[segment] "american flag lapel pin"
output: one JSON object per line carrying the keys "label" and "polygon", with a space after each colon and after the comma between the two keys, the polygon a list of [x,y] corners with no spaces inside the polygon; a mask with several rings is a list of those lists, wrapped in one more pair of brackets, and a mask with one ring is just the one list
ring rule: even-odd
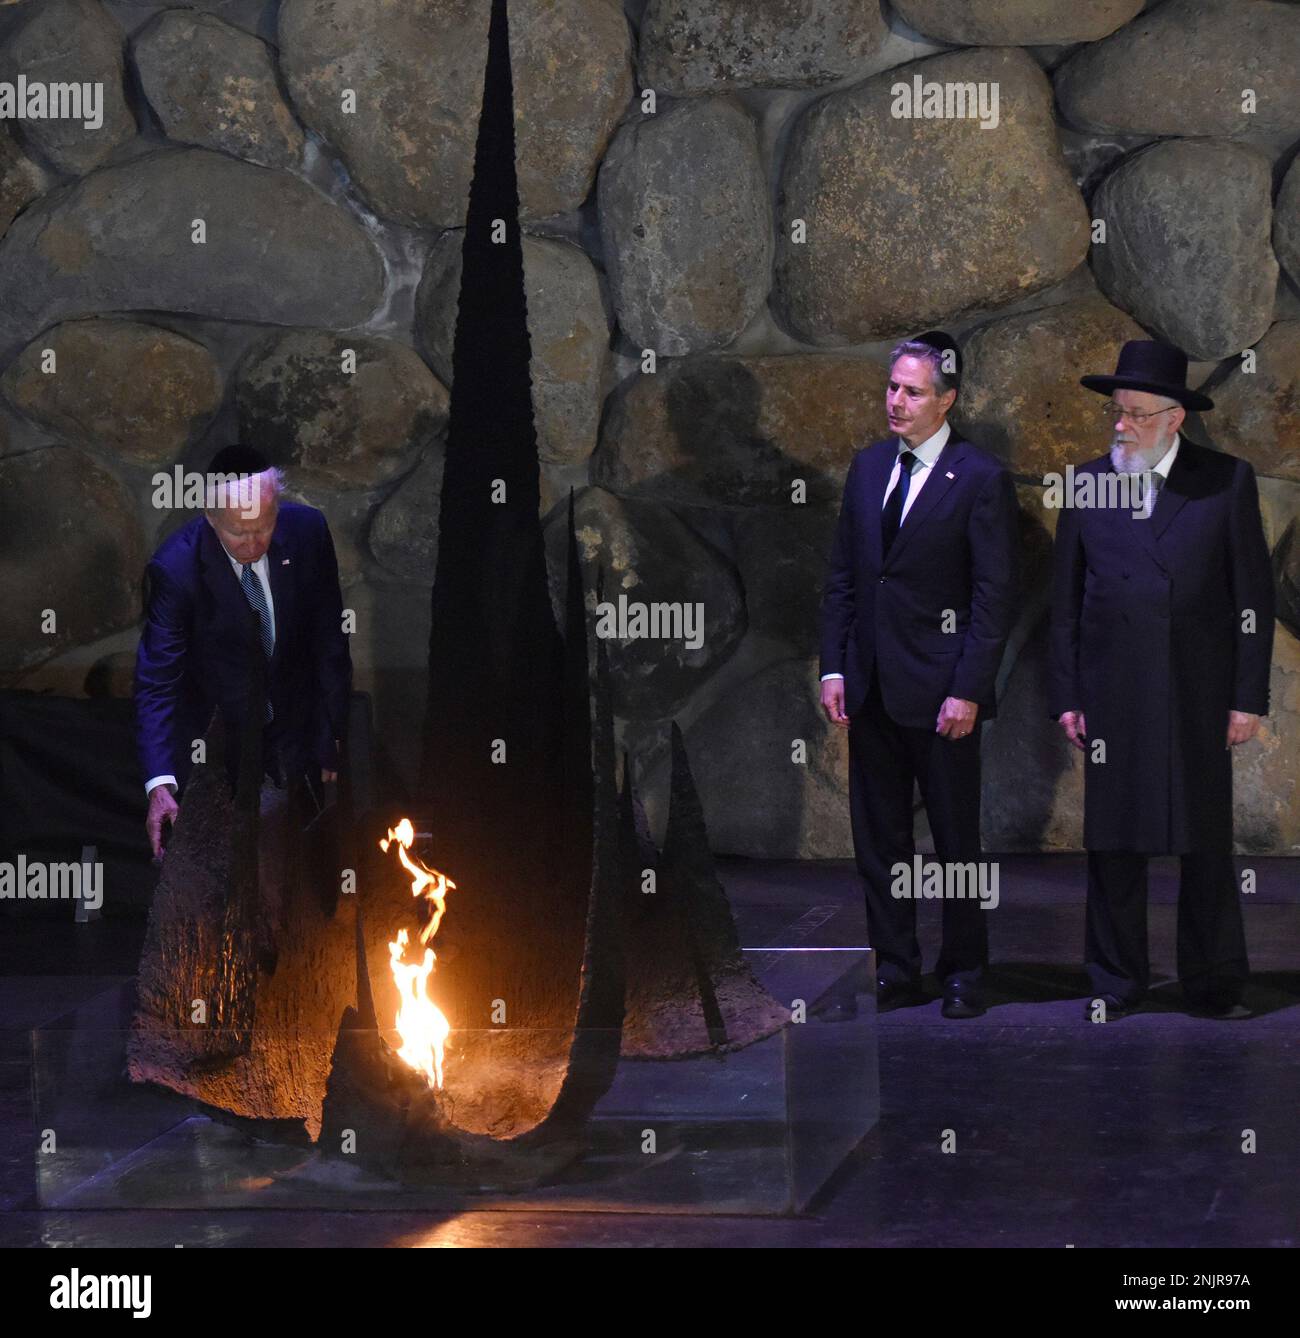
{"label": "american flag lapel pin", "polygon": [[946,471],[946,478],[950,480],[956,479],[954,473],[950,471]]}
{"label": "american flag lapel pin", "polygon": [[283,558],[281,564],[282,565],[290,565],[290,558]]}

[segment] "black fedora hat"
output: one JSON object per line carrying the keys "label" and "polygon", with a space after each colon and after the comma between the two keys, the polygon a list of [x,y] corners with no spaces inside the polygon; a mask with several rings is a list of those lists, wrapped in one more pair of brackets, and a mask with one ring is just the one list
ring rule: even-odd
{"label": "black fedora hat", "polygon": [[1121,349],[1115,375],[1089,375],[1081,378],[1080,383],[1088,389],[1108,395],[1117,389],[1137,390],[1173,398],[1186,408],[1196,410],[1209,410],[1215,406],[1209,397],[1187,387],[1186,383],[1188,360],[1184,353],[1172,345],[1150,340],[1127,341]]}

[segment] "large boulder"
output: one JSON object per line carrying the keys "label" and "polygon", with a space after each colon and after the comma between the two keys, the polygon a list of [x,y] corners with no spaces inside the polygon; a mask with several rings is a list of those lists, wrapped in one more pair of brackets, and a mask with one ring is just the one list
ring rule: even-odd
{"label": "large boulder", "polygon": [[[1077,128],[1110,133],[1186,136],[1293,136],[1300,132],[1300,102],[1296,76],[1300,65],[1300,10],[1294,4],[1260,0],[1171,0],[1152,8],[1113,36],[1078,51],[1055,72],[1055,86],[1063,117]],[[1255,104],[1250,108],[1247,92],[1254,94]]]}
{"label": "large boulder", "polygon": [[1014,474],[1036,478],[1095,457],[1108,447],[1111,428],[1100,412],[1104,399],[1079,385],[1080,375],[1112,371],[1124,341],[1146,338],[1143,330],[1124,313],[1100,299],[1074,302],[997,320],[980,328],[966,343],[963,385],[953,415],[973,441],[1002,458]]}
{"label": "large boulder", "polygon": [[120,144],[136,135],[136,123],[124,96],[123,30],[99,0],[47,0],[32,8],[30,19],[0,48],[0,79],[13,86],[23,74],[31,86],[74,85],[79,93],[87,84],[97,88],[99,124],[87,126],[88,115],[52,117],[48,106],[39,117],[18,119],[24,141],[62,172],[81,174],[103,164]]}
{"label": "large boulder", "polygon": [[0,237],[5,232],[15,217],[47,188],[48,182],[47,174],[21,152],[8,129],[0,125]]}
{"label": "large boulder", "polygon": [[805,88],[835,82],[853,73],[880,50],[889,32],[878,7],[841,0],[785,0],[780,4],[757,6],[749,0],[650,0],[641,20],[638,59],[641,84],[663,95],[688,96],[750,88]]}
{"label": "large boulder", "polygon": [[[1086,258],[1089,216],[1058,145],[1050,85],[1033,58],[1021,50],[1004,48],[955,52],[895,69],[814,102],[796,123],[787,149],[778,205],[776,282],[772,304],[786,328],[808,343],[831,345],[890,338],[1014,301],[1061,281]],[[924,95],[937,86],[974,84],[998,92],[997,118],[927,119],[894,114],[908,109],[918,80]]]}
{"label": "large boulder", "polygon": [[140,617],[139,585],[147,555],[135,505],[120,482],[82,453],[68,448],[52,447],[0,458],[0,673],[16,673],[40,664],[72,646],[85,645],[134,625]]}
{"label": "large boulder", "polygon": [[[408,224],[441,228],[464,226],[479,121],[491,7],[478,0],[285,0],[279,19],[280,62],[294,103],[305,122],[337,148],[357,186],[379,214]],[[603,150],[631,95],[630,42],[622,9],[606,0],[534,0],[511,6],[517,168],[522,216],[538,217],[578,208],[589,192]]]}
{"label": "large boulder", "polygon": [[1249,460],[1259,474],[1300,481],[1300,321],[1286,321],[1275,324],[1254,348],[1254,371],[1246,372],[1240,360],[1223,381],[1211,388],[1216,410],[1205,418],[1219,447]]}
{"label": "large boulder", "polygon": [[847,771],[848,732],[829,724],[821,708],[816,660],[795,657],[768,664],[732,690],[726,691],[686,729],[685,740],[708,828],[711,847],[715,852],[775,859],[842,859],[852,854]]}
{"label": "large boulder", "polygon": [[93,450],[107,450],[135,465],[163,464],[174,460],[206,425],[221,403],[222,383],[216,361],[204,346],[162,327],[127,320],[93,319],[56,325],[30,344],[5,372],[2,384],[6,398],[26,415],[66,439]]}
{"label": "large boulder", "polygon": [[1258,738],[1233,750],[1234,838],[1238,851],[1295,856],[1300,853],[1300,644],[1295,631],[1278,624],[1276,628],[1270,684],[1270,713],[1262,722]]}
{"label": "large boulder", "polygon": [[270,49],[256,37],[211,15],[176,9],[161,12],[134,40],[135,61],[145,93],[170,139],[219,150],[263,166],[293,168],[301,161],[305,136],[280,93]]}
{"label": "large boulder", "polygon": [[[596,270],[584,252],[569,243],[523,235],[522,246],[533,400],[539,459],[545,464],[572,465],[584,462],[595,449],[609,345],[609,329]],[[440,236],[431,251],[416,297],[416,329],[423,349],[444,385],[452,386],[452,355],[461,282],[463,230],[451,230]]]}
{"label": "large boulder", "polygon": [[1098,41],[1129,21],[1143,8],[1143,0],[982,0],[979,4],[955,3],[950,0],[893,0],[893,10],[915,30],[935,39],[957,45],[986,46],[1050,45]]}
{"label": "large boulder", "polygon": [[1105,240],[1092,247],[1092,267],[1103,293],[1155,334],[1182,348],[1192,360],[1219,360],[1256,343],[1271,325],[1278,271],[1269,240],[1271,221],[1271,170],[1268,158],[1251,148],[1221,141],[1180,141],[1157,142],[1123,161],[1103,182],[1093,200],[1093,214],[1105,223]]}
{"label": "large boulder", "polygon": [[[687,635],[636,635],[632,624],[607,623],[610,633],[629,630],[629,636],[613,635],[606,638],[616,714],[626,718],[660,721],[674,714],[733,652],[747,629],[744,597],[735,569],[717,549],[704,540],[668,508],[654,503],[616,497],[598,488],[587,488],[574,497],[575,529],[589,611],[597,618],[595,590],[599,573],[604,572],[603,600],[616,613],[623,599],[630,617],[634,606],[700,605],[704,616],[694,638]],[[552,603],[558,618],[562,616],[567,565],[567,507],[558,507],[547,522],[545,532]],[[660,630],[690,632],[691,628],[660,625]],[[601,635],[602,623],[593,621],[594,635]]]}
{"label": "large boulder", "polygon": [[450,397],[416,352],[406,345],[390,339],[320,330],[294,330],[270,334],[251,349],[236,372],[235,398],[241,438],[260,447],[276,465],[291,468],[296,482],[345,488],[375,488],[404,474],[445,427]]}
{"label": "large boulder", "polygon": [[[164,311],[242,321],[349,326],[364,321],[383,298],[383,259],[361,226],[307,183],[291,175],[254,166],[202,149],[166,150],[100,170],[34,204],[15,220],[0,245],[0,352],[60,319],[106,311]],[[194,240],[199,219],[206,233],[203,242]]]}
{"label": "large boulder", "polygon": [[786,643],[794,653],[805,654],[819,643],[821,601],[839,509],[830,505],[791,505],[780,511],[772,507],[740,511],[735,518],[735,552],[744,592],[750,630]]}
{"label": "large boulder", "polygon": [[1290,164],[1276,198],[1273,237],[1273,244],[1277,259],[1296,288],[1300,290],[1300,157]]}
{"label": "large boulder", "polygon": [[635,91],[631,39],[621,0],[517,0],[510,5],[511,57],[515,114],[516,159],[522,217],[540,218],[577,209],[588,198],[609,142]]}
{"label": "large boulder", "polygon": [[720,347],[734,339],[762,308],[768,289],[773,248],[767,185],[754,123],[738,103],[727,97],[676,104],[669,111],[626,123],[617,133],[601,169],[598,191],[600,225],[612,298],[621,330],[635,346],[674,356]]}
{"label": "large boulder", "polygon": [[861,358],[811,354],[762,357],[711,356],[670,362],[654,375],[635,375],[611,399],[597,453],[592,460],[592,481],[614,492],[683,503],[731,507],[760,505],[786,508],[796,499],[795,486],[802,485],[804,503],[838,506],[847,469],[856,448],[887,435],[883,412],[888,369]]}
{"label": "large boulder", "polygon": [[441,448],[427,453],[393,493],[376,508],[369,527],[368,546],[375,559],[390,573],[409,580],[426,582],[431,586],[436,573],[442,482],[445,454]]}

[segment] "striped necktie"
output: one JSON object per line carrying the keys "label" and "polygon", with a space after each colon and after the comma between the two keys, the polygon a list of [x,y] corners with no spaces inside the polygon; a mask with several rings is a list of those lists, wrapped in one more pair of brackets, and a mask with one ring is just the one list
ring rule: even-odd
{"label": "striped necktie", "polygon": [[[241,585],[249,603],[257,615],[261,644],[268,663],[272,656],[274,643],[270,613],[261,583],[255,575],[251,564],[241,564]],[[265,717],[268,722],[274,717],[268,691],[265,712]]]}

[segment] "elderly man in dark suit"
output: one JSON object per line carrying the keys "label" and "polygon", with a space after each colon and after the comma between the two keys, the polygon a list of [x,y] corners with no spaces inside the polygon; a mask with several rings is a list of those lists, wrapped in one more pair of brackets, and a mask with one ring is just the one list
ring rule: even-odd
{"label": "elderly man in dark suit", "polygon": [[163,830],[178,814],[175,794],[189,773],[193,743],[203,736],[218,705],[228,730],[237,737],[249,688],[249,654],[257,646],[266,658],[267,703],[263,742],[268,787],[277,791],[300,780],[313,785],[334,780],[352,673],[334,548],[326,521],[319,510],[281,500],[282,477],[257,450],[237,444],[216,453],[208,474],[235,480],[209,500],[218,502],[165,540],[147,566],[147,616],[137,655],[134,690],[139,757],[148,795],[147,829],[155,857],[162,856]]}
{"label": "elderly man in dark suit", "polygon": [[1093,1021],[1109,1021],[1133,1009],[1149,985],[1146,914],[1148,855],[1181,855],[1176,964],[1186,1001],[1196,1011],[1227,1018],[1249,1015],[1241,997],[1248,967],[1242,916],[1232,859],[1232,748],[1254,738],[1268,706],[1274,611],[1272,578],[1253,469],[1241,459],[1197,445],[1181,432],[1187,409],[1209,410],[1213,401],[1186,387],[1187,359],[1178,349],[1156,341],[1132,341],[1123,347],[1115,375],[1086,375],[1081,384],[1109,398],[1103,411],[1112,427],[1112,450],[1077,471],[1095,476],[1094,497],[1113,497],[1114,474],[1148,479],[1141,505],[1067,507],[1059,517],[1055,546],[1051,639],[1051,711],[1072,743],[1085,751],[1085,842],[1088,864],[1085,958],[1093,993],[1085,1013]]}
{"label": "elderly man in dark suit", "polygon": [[[980,787],[979,724],[995,714],[994,682],[1013,619],[1018,573],[1017,505],[1011,478],[999,462],[953,432],[946,420],[958,393],[961,356],[950,336],[933,330],[893,349],[886,401],[891,437],[858,451],[850,464],[822,602],[821,698],[828,720],[849,731],[849,795],[856,863],[864,883],[869,936],[877,958],[876,1004],[883,1009],[920,1000],[921,951],[917,942],[915,896],[897,897],[895,867],[914,859],[912,789],[918,783],[933,833],[937,861],[963,865],[980,860]],[[935,969],[944,989],[943,1015],[964,1018],[985,1012],[982,978],[989,954],[984,905],[973,899],[944,896],[943,941]],[[830,1011],[852,1011],[852,1003],[841,1000]]]}

